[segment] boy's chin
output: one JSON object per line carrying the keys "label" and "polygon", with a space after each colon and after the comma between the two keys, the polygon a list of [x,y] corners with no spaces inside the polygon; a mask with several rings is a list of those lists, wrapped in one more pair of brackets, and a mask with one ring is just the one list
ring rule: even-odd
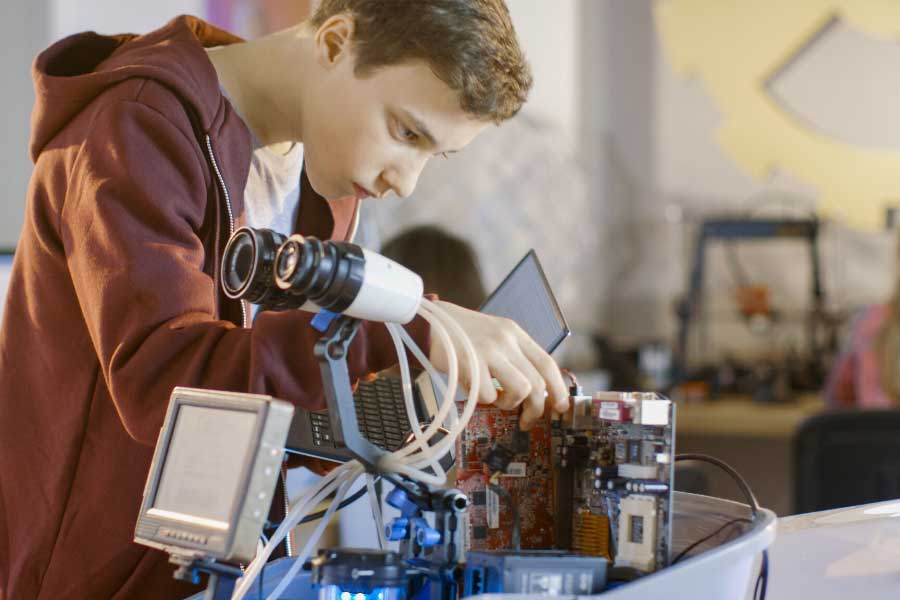
{"label": "boy's chin", "polygon": [[311,186],[316,193],[329,201],[338,201],[353,195],[353,193],[341,188],[341,186],[333,185],[329,182],[322,182],[314,170],[307,168],[307,177]]}

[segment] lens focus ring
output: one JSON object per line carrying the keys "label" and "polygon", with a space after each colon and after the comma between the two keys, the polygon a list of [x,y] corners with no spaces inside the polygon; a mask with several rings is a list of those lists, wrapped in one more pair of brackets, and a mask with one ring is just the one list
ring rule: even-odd
{"label": "lens focus ring", "polygon": [[268,309],[280,310],[299,307],[304,301],[293,294],[279,289],[274,282],[273,267],[277,251],[286,239],[282,234],[268,229],[256,229],[244,227],[235,232],[226,246],[222,263],[221,284],[226,295],[231,298],[245,300]]}

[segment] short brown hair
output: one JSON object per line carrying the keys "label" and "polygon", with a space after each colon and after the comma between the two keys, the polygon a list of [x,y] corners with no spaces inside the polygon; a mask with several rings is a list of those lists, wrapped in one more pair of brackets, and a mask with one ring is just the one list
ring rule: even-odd
{"label": "short brown hair", "polygon": [[519,45],[508,10],[503,0],[323,0],[310,21],[317,29],[330,17],[347,11],[355,20],[354,40],[356,53],[355,74],[363,77],[380,67],[418,59],[426,61],[436,76],[459,94],[461,108],[474,117],[498,123],[515,115],[525,102],[532,83],[530,68]]}

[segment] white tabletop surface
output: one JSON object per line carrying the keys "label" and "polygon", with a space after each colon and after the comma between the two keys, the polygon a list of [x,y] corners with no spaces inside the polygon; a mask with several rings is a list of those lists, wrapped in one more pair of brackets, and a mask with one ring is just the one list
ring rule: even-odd
{"label": "white tabletop surface", "polygon": [[776,538],[770,549],[771,564],[767,600],[791,600],[802,599],[830,600],[895,599],[900,598],[900,500],[896,500],[843,509],[800,515],[779,519]]}

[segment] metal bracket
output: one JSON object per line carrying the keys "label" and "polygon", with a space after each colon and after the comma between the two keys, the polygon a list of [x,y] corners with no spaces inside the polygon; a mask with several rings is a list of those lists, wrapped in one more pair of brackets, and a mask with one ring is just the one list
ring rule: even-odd
{"label": "metal bracket", "polygon": [[328,410],[331,420],[333,439],[338,443],[342,444],[370,471],[375,471],[380,458],[388,453],[362,436],[359,429],[349,372],[346,360],[349,347],[358,330],[360,321],[343,315],[332,321],[325,334],[317,342],[314,349],[315,355],[319,363]]}

